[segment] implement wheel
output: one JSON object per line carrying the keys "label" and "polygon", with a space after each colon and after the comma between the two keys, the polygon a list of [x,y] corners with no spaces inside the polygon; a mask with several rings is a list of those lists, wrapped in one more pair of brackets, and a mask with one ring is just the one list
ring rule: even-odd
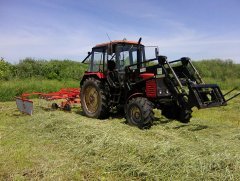
{"label": "implement wheel", "polygon": [[64,111],[71,111],[71,105],[69,104],[65,104],[63,108]]}
{"label": "implement wheel", "polygon": [[126,117],[128,124],[139,127],[141,129],[147,129],[151,127],[153,123],[154,117],[153,107],[151,102],[146,98],[140,97],[135,98],[131,99],[127,105],[126,113]]}
{"label": "implement wheel", "polygon": [[57,103],[52,103],[51,108],[54,110],[58,109],[59,107]]}
{"label": "implement wheel", "polygon": [[103,119],[108,117],[109,109],[107,103],[107,97],[106,92],[102,83],[98,80],[94,78],[89,78],[85,80],[81,88],[81,95],[80,93],[81,101],[81,106],[83,111],[85,115],[92,118],[96,118]]}

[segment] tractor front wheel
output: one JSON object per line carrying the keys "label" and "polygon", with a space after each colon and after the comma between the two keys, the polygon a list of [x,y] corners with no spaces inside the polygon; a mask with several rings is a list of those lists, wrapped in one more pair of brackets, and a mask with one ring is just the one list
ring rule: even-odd
{"label": "tractor front wheel", "polygon": [[80,93],[81,101],[81,106],[83,111],[86,116],[93,118],[97,118],[102,119],[107,118],[109,111],[109,109],[107,103],[107,94],[104,87],[103,83],[101,81],[94,78],[89,78],[85,80],[81,88],[81,95]]}
{"label": "tractor front wheel", "polygon": [[127,105],[126,110],[126,117],[128,124],[139,127],[141,129],[147,129],[151,127],[153,123],[154,117],[153,107],[151,102],[146,98],[140,97],[135,98],[131,99]]}
{"label": "tractor front wheel", "polygon": [[191,113],[193,112],[190,110],[180,109],[179,111],[179,115],[177,119],[179,121],[183,123],[189,123],[192,116]]}
{"label": "tractor front wheel", "polygon": [[164,106],[164,108],[162,110],[162,115],[169,119],[175,119],[183,123],[187,123],[190,122],[190,118],[193,116],[191,116],[192,110],[189,110],[178,107],[180,106],[174,105],[167,105],[169,106]]}

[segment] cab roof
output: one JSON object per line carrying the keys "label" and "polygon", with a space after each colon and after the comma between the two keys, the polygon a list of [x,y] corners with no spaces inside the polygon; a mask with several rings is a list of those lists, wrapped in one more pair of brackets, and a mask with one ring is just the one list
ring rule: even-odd
{"label": "cab roof", "polygon": [[[115,40],[113,41],[104,43],[98,44],[93,48],[102,47],[103,47],[107,46],[111,44],[113,45],[118,44],[131,44],[138,45],[138,42],[134,41],[122,40]],[[141,43],[140,45],[142,45]]]}

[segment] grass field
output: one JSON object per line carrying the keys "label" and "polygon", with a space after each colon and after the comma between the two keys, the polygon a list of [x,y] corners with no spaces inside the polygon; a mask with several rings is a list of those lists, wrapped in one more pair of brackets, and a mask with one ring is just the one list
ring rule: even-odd
{"label": "grass field", "polygon": [[200,110],[194,110],[192,121],[188,124],[184,124],[161,117],[160,113],[156,109],[155,113],[156,119],[154,126],[149,130],[140,130],[125,124],[125,119],[113,114],[109,120],[102,120],[90,119],[83,116],[79,107],[74,108],[71,113],[64,112],[59,110],[55,111],[51,111],[47,110],[48,103],[43,101],[37,102],[33,116],[23,115],[16,110],[16,106],[14,102],[0,102],[0,180],[240,180],[240,98],[231,101],[229,106],[225,107]]}

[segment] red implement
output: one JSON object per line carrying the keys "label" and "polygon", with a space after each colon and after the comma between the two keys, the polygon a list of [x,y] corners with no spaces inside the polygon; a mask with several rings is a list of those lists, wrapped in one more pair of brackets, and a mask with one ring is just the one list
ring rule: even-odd
{"label": "red implement", "polygon": [[79,104],[80,102],[80,96],[79,98],[80,92],[80,88],[63,88],[56,92],[46,93],[39,92],[27,93],[23,93],[20,97],[16,97],[16,102],[18,109],[22,112],[32,115],[33,109],[33,105],[29,106],[28,105],[29,103],[33,103],[33,102],[29,100],[29,97],[34,95],[38,95],[40,97],[38,98],[44,99],[48,101],[56,100],[61,99],[65,99],[65,101],[63,101],[59,104],[55,103],[52,103],[52,108],[55,109],[60,108],[67,111],[71,111],[71,106],[74,104]]}

